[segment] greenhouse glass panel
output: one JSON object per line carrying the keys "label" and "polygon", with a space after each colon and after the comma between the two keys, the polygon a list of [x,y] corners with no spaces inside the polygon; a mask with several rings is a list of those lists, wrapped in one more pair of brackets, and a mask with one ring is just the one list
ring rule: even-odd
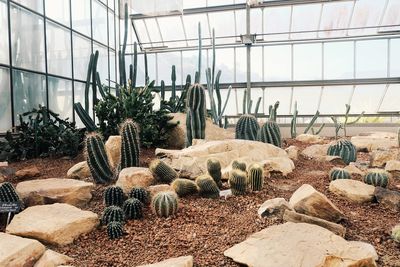
{"label": "greenhouse glass panel", "polygon": [[[199,14],[195,15],[184,15],[182,16],[183,18],[186,35],[187,39],[194,39],[194,43],[197,44],[198,42],[198,23],[200,23],[201,27],[201,35],[203,39],[206,38],[204,39],[210,38],[210,31],[209,31],[207,15],[205,14]],[[203,40],[203,45],[208,45],[212,43],[208,40]]]}
{"label": "greenhouse glass panel", "polygon": [[[234,49],[232,48],[228,48],[224,49],[216,49],[216,65],[215,67],[216,71],[221,70],[222,72],[220,80],[221,83],[232,83],[233,80],[234,82]],[[212,51],[208,49],[209,55],[209,62],[211,68]],[[203,72],[202,75],[204,74]]]}
{"label": "greenhouse glass panel", "polygon": [[[160,83],[155,79],[157,79],[156,74],[156,67],[157,69],[156,62],[156,54],[148,54],[147,57],[148,70],[148,74],[150,81],[155,80],[157,85],[158,84]],[[142,56],[143,60],[143,64],[139,65],[138,64],[138,68],[143,68],[143,73],[144,71],[144,59]],[[176,83],[179,84],[180,84],[180,79],[179,81],[177,76],[177,80]],[[144,75],[143,76],[144,78]]]}
{"label": "greenhouse glass panel", "polygon": [[101,4],[95,0],[93,0],[92,3],[92,17],[93,37],[94,39],[106,45],[108,45],[107,32],[107,9]]}
{"label": "greenhouse glass panel", "polygon": [[49,102],[49,108],[54,112],[60,115],[60,118],[64,119],[69,118],[69,121],[72,121],[72,111],[73,107],[72,98],[72,82],[68,80],[61,79],[53,77],[48,78]]}
{"label": "greenhouse glass panel", "polygon": [[349,103],[353,90],[353,85],[346,85],[344,86],[325,86],[322,90],[321,101],[320,105],[319,110],[321,114],[345,114],[345,105]]}
{"label": "greenhouse glass panel", "polygon": [[247,65],[246,48],[240,47],[236,48],[235,49],[235,57],[236,63],[235,61],[236,71],[236,78],[235,82],[246,82],[247,69]]}
{"label": "greenhouse glass panel", "polygon": [[[263,10],[259,8],[254,8],[250,10],[251,14],[250,15],[250,27],[251,25],[250,32],[252,34],[257,34],[260,36],[256,36],[257,40],[263,40],[263,35],[262,37],[263,31]],[[230,24],[233,25],[235,24]]]}
{"label": "greenhouse glass panel", "polygon": [[291,6],[285,6],[281,7],[264,8],[264,34],[265,32],[264,40],[272,41],[275,40],[288,39],[289,35],[290,34],[286,34],[290,31],[290,22],[291,10],[292,10]]}
{"label": "greenhouse glass panel", "polygon": [[399,77],[400,75],[400,59],[399,61],[400,55],[400,39],[391,39],[390,42],[390,56],[389,60],[390,64],[390,77]]}
{"label": "greenhouse glass panel", "polygon": [[251,78],[252,82],[258,82],[263,81],[263,47],[253,47],[251,53]]}
{"label": "greenhouse glass panel", "polygon": [[344,1],[342,2],[336,2],[324,3],[322,12],[320,25],[319,30],[322,32],[319,32],[318,37],[323,38],[328,38],[341,36],[345,36],[347,27],[351,18],[354,2],[352,1]]}
{"label": "greenhouse glass panel", "polygon": [[293,56],[294,80],[318,80],[322,79],[322,46],[320,42],[315,44],[299,44],[293,46]]}
{"label": "greenhouse glass panel", "polygon": [[43,14],[43,0],[13,0],[13,1],[22,5],[28,8],[41,14]]}
{"label": "greenhouse glass panel", "polygon": [[[232,89],[227,104],[225,111],[223,115],[235,115],[237,114],[236,109],[235,96],[234,98],[235,92],[234,94],[234,89]],[[226,89],[221,89],[220,92],[221,93],[222,105],[224,105],[228,95],[228,90]]]}
{"label": "greenhouse glass panel", "polygon": [[353,94],[351,102],[351,109],[350,113],[358,114],[364,111],[367,113],[376,113],[378,110],[379,103],[385,91],[386,85],[382,84],[377,84],[375,85],[357,85]]}
{"label": "greenhouse glass panel", "polygon": [[108,27],[109,31],[109,47],[116,49],[115,40],[115,18],[114,13],[110,12],[108,12],[108,19],[109,23]]}
{"label": "greenhouse glass panel", "polygon": [[91,12],[90,8],[91,4],[90,3],[91,0],[71,0],[72,8],[72,23],[73,29],[88,36],[91,36]]}
{"label": "greenhouse glass panel", "polygon": [[[290,36],[291,39],[316,38],[316,30],[318,30],[321,10],[322,4],[311,4],[309,5],[301,5],[293,6],[292,22],[291,29],[292,32],[302,32],[304,33],[291,33]],[[306,31],[315,31],[313,32],[305,32]]]}
{"label": "greenhouse glass panel", "polygon": [[[156,20],[158,20],[158,24],[160,28],[162,36],[163,41],[170,41],[183,40],[186,38],[185,37],[182,24],[181,17],[175,16],[171,17],[161,17]],[[168,42],[166,45],[169,46]]]}
{"label": "greenhouse glass panel", "polygon": [[258,113],[264,114],[265,112],[265,108],[263,104],[264,100],[264,90],[260,88],[252,88],[251,90],[252,104],[251,113],[255,113],[256,106],[259,99],[260,97],[261,99],[259,108]]}
{"label": "greenhouse glass panel", "polygon": [[[8,35],[9,37],[8,27],[6,26],[2,26],[4,27],[0,27],[0,63],[10,64],[9,63],[9,40]],[[8,10],[6,2],[0,1],[0,21],[1,25],[8,25]]]}
{"label": "greenhouse glass panel", "polygon": [[96,43],[93,43],[93,49],[94,53],[97,49],[99,52],[99,54],[97,68],[97,72],[99,72],[100,78],[102,83],[104,84],[108,84],[109,75],[108,62],[108,51],[107,47],[104,46]]}
{"label": "greenhouse glass panel", "polygon": [[[379,26],[380,19],[383,11],[385,7],[386,1],[366,0],[360,0],[356,1],[350,26],[350,28],[374,27]],[[349,30],[348,33],[350,35],[362,35],[373,34],[377,32],[377,29],[373,28],[367,29],[361,29]]]}
{"label": "greenhouse glass panel", "polygon": [[[134,22],[136,33],[137,31],[138,38],[142,44],[146,47],[151,47],[151,43],[149,37],[147,33],[146,26],[143,20],[135,20]],[[123,25],[122,24],[121,29],[123,29]],[[122,23],[122,21],[119,22]]]}
{"label": "greenhouse glass panel", "polygon": [[271,88],[267,88],[265,89],[265,93],[264,110],[267,112],[270,105],[274,105],[277,101],[279,101],[279,105],[278,114],[285,115],[291,114],[290,113],[291,108],[292,100],[291,102],[292,96],[292,88],[290,87],[273,87]]}
{"label": "greenhouse glass panel", "polygon": [[[243,110],[243,100],[246,89],[242,88],[237,88],[234,90],[235,100],[235,104],[234,108],[236,112],[236,114],[243,114],[247,112],[246,110]],[[230,107],[232,106],[228,104]]]}
{"label": "greenhouse glass panel", "polygon": [[291,45],[279,45],[275,46],[264,46],[264,64],[265,71],[264,76],[266,81],[288,81],[292,80],[292,76],[291,72],[292,66],[292,55]]}
{"label": "greenhouse glass panel", "polygon": [[183,8],[186,9],[202,7],[206,7],[207,3],[207,0],[184,0],[183,3]]}
{"label": "greenhouse glass panel", "polygon": [[157,57],[158,65],[158,79],[159,81],[164,80],[165,84],[167,85],[171,85],[172,81],[171,80],[171,75],[172,65],[175,65],[176,69],[176,84],[180,84],[182,72],[181,69],[181,56],[180,52],[171,52],[167,53],[158,53]]}
{"label": "greenhouse glass panel", "polygon": [[[110,57],[110,86],[112,87],[116,86],[115,85],[114,81],[115,82],[117,81],[116,77],[116,73],[115,69],[116,65],[116,54],[112,51],[111,50],[109,51]],[[106,83],[107,85],[109,84],[107,83]]]}
{"label": "greenhouse glass panel", "polygon": [[[235,11],[236,25],[235,23],[236,29],[236,35],[240,36],[241,35],[245,35],[246,33],[246,10],[244,10],[240,9],[242,10],[237,10]],[[238,41],[240,41],[240,38],[238,38]]]}
{"label": "greenhouse glass panel", "polygon": [[364,41],[356,41],[356,78],[370,78],[387,77],[387,62],[388,58],[387,55],[388,44],[387,40],[368,40]]}
{"label": "greenhouse glass panel", "polygon": [[114,10],[115,0],[108,0],[108,7],[113,10]]}
{"label": "greenhouse glass panel", "polygon": [[[153,47],[158,47],[163,45],[162,40],[160,33],[159,27],[157,25],[156,19],[150,18],[152,19],[146,19],[145,18],[144,23],[146,27]],[[171,28],[175,28],[176,27],[171,27],[173,25],[169,25]]]}
{"label": "greenhouse glass panel", "polygon": [[216,6],[231,5],[235,3],[235,1],[233,0],[208,0],[207,2],[207,6]]}
{"label": "greenhouse glass panel", "polygon": [[[379,32],[392,31],[400,30],[400,25],[399,27],[400,21],[399,11],[400,9],[400,1],[396,0],[389,0],[388,6],[387,6],[385,14],[382,21],[381,27],[379,28]],[[398,26],[391,27],[387,27],[390,25],[396,25]]]}
{"label": "greenhouse glass panel", "polygon": [[399,100],[400,98],[400,84],[391,84],[390,86],[389,84],[384,98],[379,109],[379,112],[400,112]]}
{"label": "greenhouse glass panel", "polygon": [[10,79],[9,70],[5,68],[0,68],[0,132],[4,132],[10,129],[12,125],[11,124],[12,113],[11,110],[11,102],[10,83]]}
{"label": "greenhouse glass panel", "polygon": [[70,1],[68,0],[46,0],[45,3],[46,12],[46,16],[56,21],[69,27],[70,25]]}
{"label": "greenhouse glass panel", "polygon": [[324,44],[324,79],[349,79],[354,78],[354,42],[328,42]]}
{"label": "greenhouse glass panel", "polygon": [[297,105],[298,113],[301,115],[313,115],[318,109],[318,105],[321,93],[321,87],[317,86],[312,86],[314,87],[295,87],[293,90],[293,94],[292,101],[293,105],[297,100]]}
{"label": "greenhouse glass panel", "polygon": [[233,27],[235,24],[233,11],[227,11],[223,12],[219,12],[211,13],[208,14],[211,32],[214,28],[215,32],[215,36],[217,37],[226,36],[234,36],[235,34],[235,28]]}
{"label": "greenhouse glass panel", "polygon": [[[182,62],[183,64],[182,69],[183,67],[182,73],[184,77],[183,76],[184,81],[186,79],[186,75],[189,74],[191,75],[192,83],[194,80],[196,71],[198,70],[198,51],[196,50],[191,50],[189,51],[183,51],[182,54]],[[203,63],[206,63],[206,59],[207,59],[205,55],[206,51],[204,51],[203,54]]]}
{"label": "greenhouse glass panel", "polygon": [[91,53],[91,44],[90,40],[78,34],[74,33],[73,34],[73,45],[74,67],[74,77],[75,79],[86,80],[87,71]]}

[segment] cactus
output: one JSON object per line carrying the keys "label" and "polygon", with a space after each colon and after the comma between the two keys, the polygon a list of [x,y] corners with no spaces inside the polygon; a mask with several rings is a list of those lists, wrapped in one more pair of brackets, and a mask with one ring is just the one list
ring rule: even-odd
{"label": "cactus", "polygon": [[121,160],[120,165],[121,169],[132,167],[139,167],[139,157],[140,149],[138,131],[137,125],[131,119],[127,119],[123,124],[120,131],[121,137]]}
{"label": "cactus", "polygon": [[112,221],[114,222],[110,222],[107,226],[107,231],[108,235],[111,240],[117,239],[123,236],[123,224],[119,223],[121,222]]}
{"label": "cactus", "polygon": [[219,190],[218,186],[214,180],[210,175],[202,175],[198,177],[197,177],[195,181],[195,182],[199,189],[199,192],[202,197],[209,198],[219,198]]}
{"label": "cactus", "polygon": [[329,175],[330,180],[333,181],[339,179],[351,179],[351,174],[346,170],[342,168],[339,168],[335,167],[330,170]]}
{"label": "cactus", "polygon": [[238,169],[233,169],[230,173],[229,178],[229,182],[232,194],[235,195],[242,195],[246,193],[247,185],[247,176],[246,172],[243,171]]}
{"label": "cactus", "polygon": [[163,191],[158,193],[153,197],[152,204],[152,208],[154,213],[160,217],[168,217],[175,214],[177,212],[178,208],[178,199],[177,195],[173,192],[169,191]]}
{"label": "cactus", "polygon": [[97,127],[95,123],[91,117],[90,118],[89,113],[84,110],[80,102],[73,104],[75,111],[81,120],[85,127],[88,132],[92,132],[96,131]]}
{"label": "cactus", "polygon": [[205,91],[204,87],[200,84],[195,84],[188,88],[187,97],[187,114],[186,121],[187,139],[186,137],[187,146],[192,146],[192,139],[205,139],[206,114],[206,108]]}
{"label": "cactus", "polygon": [[392,232],[391,236],[394,240],[395,242],[400,243],[400,224],[396,225],[392,230]]}
{"label": "cactus", "polygon": [[248,114],[243,114],[239,119],[236,125],[235,136],[236,139],[253,140],[257,140],[257,133],[260,127],[255,116]]}
{"label": "cactus", "polygon": [[15,202],[19,203],[20,207],[20,210],[22,210],[24,205],[12,184],[8,182],[3,182],[5,183],[0,184],[0,202]]}
{"label": "cactus", "polygon": [[118,186],[111,186],[107,188],[106,188],[104,192],[104,202],[106,206],[122,206],[122,205],[124,201],[124,194],[122,188]]}
{"label": "cactus", "polygon": [[327,151],[327,155],[334,156],[339,156],[347,165],[351,162],[355,162],[356,161],[357,153],[356,148],[350,141],[343,139],[338,141],[334,144],[329,147]]}
{"label": "cactus", "polygon": [[294,110],[291,122],[291,138],[296,138],[297,134],[297,117],[298,113],[297,104],[297,100],[294,105]]}
{"label": "cactus", "polygon": [[309,133],[308,132],[313,126],[315,122],[319,116],[320,112],[319,113],[318,109],[312,118],[308,125],[305,129],[303,133],[305,134]]}
{"label": "cactus", "polygon": [[178,178],[173,181],[171,185],[179,197],[180,197],[192,194],[197,193],[197,187],[195,182],[191,180],[187,179]]}
{"label": "cactus", "polygon": [[248,177],[250,188],[253,191],[261,191],[263,187],[264,179],[264,170],[262,166],[256,163],[254,163],[249,167],[248,176]]}
{"label": "cactus", "polygon": [[134,188],[130,191],[129,196],[131,198],[135,198],[142,202],[141,203],[145,205],[145,204],[149,203],[150,198],[149,195],[148,191],[147,191],[143,188],[138,187]]}
{"label": "cactus", "polygon": [[108,206],[110,207],[106,207],[102,215],[101,222],[104,225],[108,225],[109,223],[114,221],[123,223],[125,219],[123,210],[120,207],[116,206]]}
{"label": "cactus", "polygon": [[104,144],[100,135],[95,133],[90,133],[86,138],[86,160],[90,169],[91,174],[95,182],[99,184],[105,184],[110,183],[113,179],[113,175],[114,175],[109,162]]}
{"label": "cactus", "polygon": [[282,143],[281,142],[281,135],[280,130],[278,124],[274,121],[270,120],[265,123],[259,130],[257,136],[257,140],[265,143],[269,143],[274,145],[278,147],[281,147]]}
{"label": "cactus", "polygon": [[135,198],[129,198],[123,203],[123,207],[122,208],[124,212],[125,216],[125,218],[129,220],[134,219],[139,219],[143,217],[142,209],[143,205],[141,201]]}
{"label": "cactus", "polygon": [[246,172],[247,167],[245,162],[236,160],[234,160],[235,161],[232,161],[231,165],[233,170],[234,169],[238,169],[244,172]]}
{"label": "cactus", "polygon": [[163,161],[156,159],[151,162],[149,168],[152,173],[155,177],[161,181],[166,183],[170,183],[177,178],[178,178],[178,173],[171,167]]}
{"label": "cactus", "polygon": [[214,158],[211,158],[207,160],[207,167],[208,173],[214,180],[218,186],[219,187],[223,186],[222,185],[221,176],[222,178],[221,165],[219,160]]}
{"label": "cactus", "polygon": [[274,121],[276,121],[277,115],[277,110],[279,106],[280,102],[278,101],[276,101],[273,107],[271,104],[269,107],[269,120]]}
{"label": "cactus", "polygon": [[364,183],[369,184],[374,186],[378,186],[386,188],[388,186],[390,174],[384,170],[378,169],[372,169],[374,170],[370,170],[364,177]]}
{"label": "cactus", "polygon": [[349,125],[357,123],[363,116],[365,112],[364,111],[356,117],[357,118],[350,122],[349,121],[349,115],[351,107],[350,105],[346,104],[345,107],[346,105],[345,119],[343,123],[339,123],[337,118],[333,116],[331,116],[331,120],[334,122],[335,128],[335,139],[337,139],[340,129],[343,129],[344,135],[345,136],[347,136],[347,125]]}
{"label": "cactus", "polygon": [[176,98],[176,70],[175,65],[172,65],[171,78],[172,83],[171,87],[172,91],[171,97],[174,101]]}

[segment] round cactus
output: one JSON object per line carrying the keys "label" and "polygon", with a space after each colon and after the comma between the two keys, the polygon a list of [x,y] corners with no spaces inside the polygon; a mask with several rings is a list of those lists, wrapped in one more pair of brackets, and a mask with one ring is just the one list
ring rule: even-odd
{"label": "round cactus", "polygon": [[264,170],[262,166],[258,164],[254,163],[256,164],[252,164],[249,168],[248,176],[250,188],[253,191],[258,191],[262,190],[263,185],[264,181]]}
{"label": "round cactus", "polygon": [[179,197],[180,197],[196,193],[198,192],[196,184],[194,181],[187,179],[178,178],[173,181],[171,185]]}
{"label": "round cactus", "polygon": [[222,185],[221,176],[222,178],[221,165],[219,160],[214,158],[211,158],[207,160],[207,169],[210,176],[212,177],[219,187],[223,186]]}
{"label": "round cactus", "polygon": [[148,191],[147,191],[143,188],[138,187],[134,188],[130,191],[129,196],[131,198],[135,198],[142,202],[144,205],[148,203],[149,203],[150,197]]}
{"label": "round cactus", "polygon": [[336,168],[332,168],[329,173],[329,177],[331,181],[338,179],[351,179],[351,174],[346,170],[342,168],[340,168],[334,167]]}
{"label": "round cactus", "polygon": [[239,119],[236,125],[235,134],[235,138],[237,139],[252,140],[256,140],[257,138],[257,133],[260,127],[255,116],[248,114],[243,114]]}
{"label": "round cactus", "polygon": [[400,243],[400,224],[396,225],[392,230],[392,235],[391,235],[395,242],[396,242]]}
{"label": "round cactus", "polygon": [[357,152],[356,148],[350,141],[343,139],[342,139],[333,144],[329,147],[327,151],[327,155],[334,156],[338,156],[346,163],[344,164],[348,164],[351,162],[355,162],[357,157]]}
{"label": "round cactus", "polygon": [[246,167],[247,169],[246,163],[241,161],[235,160],[233,160],[231,166],[232,164],[232,169],[238,169],[244,172],[246,172]]}
{"label": "round cactus", "polygon": [[123,203],[123,207],[122,208],[124,212],[125,216],[125,218],[129,220],[132,219],[139,219],[143,217],[142,209],[143,205],[141,201],[135,198],[129,198]]}
{"label": "round cactus", "polygon": [[23,209],[23,203],[20,198],[12,184],[8,182],[3,182],[5,183],[0,184],[0,202],[18,202],[20,205],[20,209]]}
{"label": "round cactus", "polygon": [[110,222],[107,226],[107,231],[108,235],[111,240],[117,239],[123,236],[123,226],[120,222],[112,221],[114,222]]}
{"label": "round cactus", "polygon": [[281,147],[282,142],[281,141],[281,136],[280,129],[278,125],[275,121],[270,120],[265,123],[258,131],[257,138],[257,140],[262,142],[271,144],[277,146],[277,147]]}
{"label": "round cactus", "polygon": [[371,169],[364,177],[364,183],[366,183],[374,186],[378,186],[386,188],[388,186],[390,174],[384,170],[378,169]]}
{"label": "round cactus", "polygon": [[174,169],[164,162],[160,160],[157,159],[152,161],[149,168],[153,175],[158,179],[163,182],[167,183],[171,183],[174,179],[178,178],[178,174]]}
{"label": "round cactus", "polygon": [[242,195],[246,193],[247,185],[247,175],[245,172],[238,169],[233,169],[230,173],[229,178],[229,182],[231,190],[233,195]]}
{"label": "round cactus", "polygon": [[168,217],[173,215],[177,212],[178,208],[178,199],[177,195],[173,192],[169,191],[163,191],[158,193],[153,197],[152,202],[152,208],[154,213],[160,217]]}
{"label": "round cactus", "polygon": [[214,180],[210,175],[202,175],[198,177],[197,177],[195,181],[195,182],[199,189],[199,192],[202,197],[209,198],[218,198],[219,196],[219,190],[218,186]]}
{"label": "round cactus", "polygon": [[111,186],[107,188],[106,188],[104,192],[104,202],[106,206],[112,206],[112,205],[116,206],[120,206],[123,204],[124,200],[124,194],[122,188],[118,186]]}
{"label": "round cactus", "polygon": [[103,225],[107,225],[111,222],[115,222],[114,221],[123,223],[125,219],[123,210],[120,207],[116,206],[108,206],[110,207],[106,207],[102,215],[101,222]]}

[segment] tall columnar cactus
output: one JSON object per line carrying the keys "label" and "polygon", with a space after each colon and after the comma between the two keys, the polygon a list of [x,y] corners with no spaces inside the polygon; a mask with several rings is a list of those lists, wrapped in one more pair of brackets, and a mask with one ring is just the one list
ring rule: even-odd
{"label": "tall columnar cactus", "polygon": [[234,169],[230,172],[229,179],[229,184],[233,195],[242,195],[246,193],[247,185],[247,176],[246,172],[242,171],[238,169]]}
{"label": "tall columnar cactus", "polygon": [[156,159],[150,163],[149,169],[155,177],[161,181],[166,183],[170,183],[177,178],[178,178],[178,173],[171,167],[163,161]]}
{"label": "tall columnar cactus", "polygon": [[118,186],[109,186],[111,187],[106,188],[104,192],[104,202],[106,206],[120,206],[123,204],[124,200],[124,194],[122,188]]}
{"label": "tall columnar cactus", "polygon": [[297,104],[297,100],[294,105],[294,109],[291,122],[291,138],[296,138],[297,134],[297,117],[298,113]]}
{"label": "tall columnar cactus", "polygon": [[331,181],[339,179],[351,179],[351,174],[346,170],[342,168],[340,168],[334,167],[336,168],[332,168],[329,173],[329,177]]}
{"label": "tall columnar cactus", "polygon": [[281,142],[281,135],[279,125],[274,121],[269,120],[259,129],[257,136],[257,140],[265,143],[269,143],[274,145],[278,147],[281,147],[282,143]]}
{"label": "tall columnar cactus", "polygon": [[110,222],[107,226],[107,232],[110,239],[112,240],[121,238],[123,235],[123,224],[119,222],[113,221],[114,222]]}
{"label": "tall columnar cactus", "polygon": [[193,85],[188,89],[187,98],[187,112],[186,123],[187,139],[186,137],[187,146],[191,146],[193,139],[205,139],[206,114],[206,107],[205,90],[202,85],[197,83]]}
{"label": "tall columnar cactus", "polygon": [[262,190],[264,181],[264,170],[262,165],[255,163],[249,167],[248,176],[248,177],[250,188],[253,191],[258,191]]}
{"label": "tall columnar cactus", "polygon": [[243,114],[239,119],[236,125],[235,136],[236,139],[252,140],[256,140],[257,138],[257,133],[260,127],[255,116],[248,114]]}
{"label": "tall columnar cactus", "polygon": [[232,168],[232,169],[236,169],[240,170],[244,172],[246,172],[247,166],[245,162],[238,160],[233,160],[231,164]]}
{"label": "tall columnar cactus", "polygon": [[99,184],[105,184],[110,183],[113,179],[114,175],[109,162],[104,144],[102,139],[100,135],[95,133],[89,133],[86,138],[86,160],[90,169],[91,174],[95,182]]}
{"label": "tall columnar cactus", "polygon": [[390,174],[384,170],[378,169],[372,169],[374,170],[370,170],[364,177],[364,183],[369,184],[374,186],[378,186],[386,188],[388,186],[390,178]]}
{"label": "tall columnar cactus", "polygon": [[135,198],[139,200],[144,205],[149,203],[150,197],[148,191],[147,192],[144,188],[136,187],[130,191],[129,196],[131,198]]}
{"label": "tall columnar cactus", "polygon": [[121,161],[120,165],[121,169],[132,167],[138,167],[140,162],[139,161],[140,148],[139,141],[139,133],[137,125],[131,119],[127,119],[123,124],[120,131],[121,139]]}
{"label": "tall columnar cactus", "polygon": [[395,242],[400,243],[400,224],[396,225],[392,230],[391,237],[393,238]]}
{"label": "tall columnar cactus", "polygon": [[171,78],[172,83],[171,87],[172,91],[171,98],[175,100],[176,98],[176,70],[175,65],[172,65]]}
{"label": "tall columnar cactus", "polygon": [[179,197],[182,197],[188,195],[194,194],[198,192],[198,190],[195,182],[191,180],[187,179],[178,178],[173,181],[171,185]]}
{"label": "tall columnar cactus", "polygon": [[217,184],[219,188],[220,187],[222,186],[222,180],[221,182],[222,175],[221,168],[221,164],[219,160],[214,158],[211,158],[207,160],[207,167],[208,173],[214,180]]}
{"label": "tall columnar cactus", "polygon": [[280,102],[278,101],[277,100],[273,106],[271,104],[269,107],[269,120],[274,121],[276,121],[277,115],[277,110],[279,106]]}
{"label": "tall columnar cactus", "polygon": [[102,215],[101,222],[104,225],[106,225],[114,221],[123,223],[125,219],[123,210],[120,207],[116,206],[108,206],[110,207],[106,207]]}
{"label": "tall columnar cactus", "polygon": [[167,191],[157,193],[153,198],[152,201],[152,207],[153,211],[157,216],[162,217],[168,217],[173,215],[177,212],[178,208],[178,199],[177,195],[173,192]]}
{"label": "tall columnar cactus", "polygon": [[20,209],[23,209],[23,203],[19,197],[12,184],[8,182],[3,182],[5,183],[0,184],[0,202],[12,202],[16,203],[16,202],[20,204]]}
{"label": "tall columnar cactus", "polygon": [[209,198],[218,198],[219,196],[219,190],[218,186],[214,180],[210,175],[202,175],[198,177],[197,177],[195,181],[196,185],[198,186],[199,192],[202,197]]}
{"label": "tall columnar cactus", "polygon": [[331,156],[338,156],[346,163],[344,164],[348,164],[351,162],[355,162],[357,157],[357,152],[356,148],[350,141],[343,139],[338,141],[334,144],[329,147],[327,151],[327,154]]}
{"label": "tall columnar cactus", "polygon": [[129,220],[134,219],[139,219],[143,217],[143,214],[142,209],[143,205],[140,200],[139,200],[135,198],[128,198],[123,204],[122,208],[124,212],[125,216],[125,218]]}

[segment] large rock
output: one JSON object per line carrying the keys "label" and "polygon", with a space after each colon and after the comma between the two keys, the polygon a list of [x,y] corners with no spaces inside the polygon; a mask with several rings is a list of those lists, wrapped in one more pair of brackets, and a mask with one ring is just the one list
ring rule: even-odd
{"label": "large rock", "polygon": [[343,163],[343,162],[339,156],[331,156],[327,155],[327,151],[330,145],[331,144],[315,144],[305,148],[301,153],[302,156],[308,159],[313,159],[319,161],[326,161],[336,163]]}
{"label": "large rock", "polygon": [[18,183],[16,187],[16,191],[27,206],[60,203],[67,203],[76,206],[81,207],[87,204],[91,200],[92,196],[91,191],[94,187],[93,183],[91,183],[73,179],[65,179],[51,178],[49,179],[31,180]]}
{"label": "large rock", "polygon": [[109,159],[111,166],[115,168],[119,164],[120,160],[121,152],[121,136],[117,135],[119,136],[110,136],[107,141],[106,140],[105,146]]}
{"label": "large rock", "polygon": [[378,203],[379,203],[391,209],[398,211],[400,211],[400,192],[395,191],[380,187],[376,187],[375,190],[374,194]]}
{"label": "large rock", "polygon": [[299,151],[298,147],[292,145],[285,149],[286,153],[287,151],[288,157],[292,160],[297,160],[298,158]]}
{"label": "large rock", "polygon": [[119,174],[118,179],[116,183],[116,185],[121,187],[123,189],[124,193],[129,193],[130,190],[135,187],[147,187],[153,184],[155,180],[155,179],[152,174],[148,168],[136,167],[130,167],[122,170]]}
{"label": "large rock", "polygon": [[398,179],[400,176],[400,161],[398,160],[390,160],[386,162],[385,169],[387,171],[394,177],[392,178]]}
{"label": "large rock", "polygon": [[25,238],[0,232],[0,266],[5,267],[15,267],[32,266],[42,255],[45,251],[45,246],[36,240]]}
{"label": "large rock", "polygon": [[172,258],[156,263],[152,264],[136,266],[139,267],[192,267],[193,265],[193,257],[191,256],[180,256],[182,257]]}
{"label": "large rock", "polygon": [[91,176],[90,169],[86,161],[81,161],[83,162],[80,162],[71,167],[67,172],[67,177],[71,179],[83,179]]}
{"label": "large rock", "polygon": [[357,150],[364,150],[371,151],[379,149],[388,149],[392,147],[398,147],[397,133],[381,132],[372,132],[370,133],[364,133],[357,135],[359,136],[354,136],[351,138],[351,142],[357,147]]}
{"label": "large rock", "polygon": [[365,172],[361,170],[356,166],[354,162],[351,162],[350,164],[343,168],[347,171],[354,177],[356,176],[361,177],[363,177],[365,174]]}
{"label": "large rock", "polygon": [[344,215],[326,196],[319,192],[310,185],[308,184],[304,184],[294,192],[289,201],[289,204],[293,207],[295,211],[311,216],[334,222],[337,222],[343,219]]}
{"label": "large rock", "polygon": [[42,256],[36,263],[33,267],[53,267],[70,263],[73,259],[72,258],[62,254],[56,252],[52,250],[46,250],[46,251]]}
{"label": "large rock", "polygon": [[281,225],[275,225],[253,234],[244,241],[230,248],[224,252],[224,255],[231,258],[238,263],[253,267],[277,266],[294,267],[315,267],[319,266],[332,267],[347,267],[351,266],[376,267],[377,254],[373,246],[367,243],[352,241],[348,241],[326,229],[316,225],[304,223],[294,223],[288,222]]}
{"label": "large rock", "polygon": [[262,204],[258,210],[258,213],[259,217],[263,218],[272,216],[276,215],[280,217],[282,217],[285,210],[292,210],[292,208],[288,202],[283,198],[273,198],[275,199],[270,199],[266,201]]}
{"label": "large rock", "polygon": [[297,142],[298,141],[300,141],[306,143],[317,143],[322,141],[322,139],[321,137],[317,135],[307,134],[301,134],[296,137]]}
{"label": "large rock", "polygon": [[385,166],[388,161],[398,160],[399,158],[399,150],[397,149],[384,150],[380,149],[379,150],[375,150],[371,152],[371,158],[370,165],[373,167],[381,167]]}
{"label": "large rock", "polygon": [[157,193],[166,191],[170,191],[175,193],[175,190],[168,184],[159,184],[157,185],[149,186],[147,189],[149,193],[151,198],[157,194]]}
{"label": "large rock", "polygon": [[347,179],[338,179],[331,182],[329,186],[329,190],[335,194],[351,201],[359,203],[372,202],[374,199],[374,195],[375,187],[371,185],[355,180]]}
{"label": "large rock", "polygon": [[68,204],[61,203],[55,203],[57,204],[33,206],[28,208],[16,215],[6,229],[7,233],[18,235],[20,236],[34,238],[49,244],[58,245],[66,245],[71,243],[79,236],[91,232],[99,223],[98,215],[90,211],[84,211]]}
{"label": "large rock", "polygon": [[18,180],[28,179],[40,176],[40,172],[38,168],[36,166],[33,166],[29,167],[16,171],[15,176]]}
{"label": "large rock", "polygon": [[279,173],[285,176],[292,172],[295,168],[295,166],[293,162],[290,158],[286,157],[272,157],[270,158],[260,162],[263,164],[265,170],[271,173]]}

